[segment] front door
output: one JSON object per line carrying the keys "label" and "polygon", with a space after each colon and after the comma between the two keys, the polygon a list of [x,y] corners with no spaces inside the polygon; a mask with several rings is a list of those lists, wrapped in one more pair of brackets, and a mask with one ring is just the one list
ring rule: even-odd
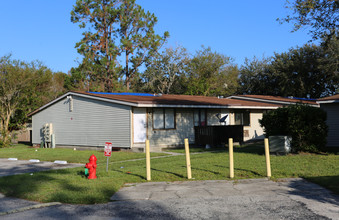
{"label": "front door", "polygon": [[134,108],[133,111],[133,119],[134,139],[134,143],[144,143],[146,140],[146,129],[147,125],[146,120],[146,108]]}

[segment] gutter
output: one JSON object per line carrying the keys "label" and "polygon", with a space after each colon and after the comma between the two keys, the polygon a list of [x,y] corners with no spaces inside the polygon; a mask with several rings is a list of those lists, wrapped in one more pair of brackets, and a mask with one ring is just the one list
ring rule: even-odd
{"label": "gutter", "polygon": [[324,104],[335,103],[339,103],[339,100],[325,100],[323,101],[317,101],[318,104]]}

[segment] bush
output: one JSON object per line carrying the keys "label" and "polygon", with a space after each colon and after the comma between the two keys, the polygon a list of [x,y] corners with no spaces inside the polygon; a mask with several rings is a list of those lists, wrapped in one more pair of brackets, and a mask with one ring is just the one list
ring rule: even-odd
{"label": "bush", "polygon": [[292,137],[292,151],[297,152],[302,151],[315,152],[324,151],[326,144],[326,140],[328,128],[326,124],[326,119],[327,115],[326,112],[319,108],[306,105],[296,104],[298,105],[290,105],[286,107],[279,108],[275,110],[269,112],[263,115],[263,118],[259,122],[262,128],[263,127],[267,137],[274,135],[284,135]]}

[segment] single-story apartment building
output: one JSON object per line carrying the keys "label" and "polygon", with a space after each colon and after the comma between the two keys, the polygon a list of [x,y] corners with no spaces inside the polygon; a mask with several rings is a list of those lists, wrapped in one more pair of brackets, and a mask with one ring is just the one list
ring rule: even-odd
{"label": "single-story apartment building", "polygon": [[337,94],[332,96],[319,99],[316,103],[320,104],[320,108],[321,108],[327,112],[327,120],[326,122],[328,126],[329,131],[328,129],[327,146],[330,147],[339,147],[339,94]]}
{"label": "single-story apartment building", "polygon": [[[51,131],[55,136],[55,146],[84,146],[103,147],[106,142],[112,142],[113,147],[126,148],[144,148],[146,138],[150,141],[151,149],[156,150],[162,147],[175,146],[184,144],[184,139],[188,138],[190,143],[194,143],[195,138],[194,127],[199,126],[228,125],[244,125],[244,141],[264,138],[263,130],[260,126],[258,121],[265,112],[289,104],[293,104],[306,101],[280,97],[258,96],[254,97],[248,96],[233,96],[229,98],[179,95],[132,93],[109,93],[87,92],[68,92],[31,113],[32,121],[32,143],[37,145],[44,141],[45,124],[51,124]],[[318,105],[313,102],[309,104]]]}

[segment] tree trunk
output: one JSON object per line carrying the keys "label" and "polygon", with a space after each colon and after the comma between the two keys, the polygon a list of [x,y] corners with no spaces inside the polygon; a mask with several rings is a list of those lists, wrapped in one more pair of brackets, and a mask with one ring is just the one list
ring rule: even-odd
{"label": "tree trunk", "polygon": [[1,131],[1,137],[3,145],[3,147],[5,147],[9,144],[10,140],[10,132],[8,130],[9,123],[11,114],[11,110],[10,112],[7,112],[7,114],[3,121],[3,123],[1,127],[2,128]]}
{"label": "tree trunk", "polygon": [[126,51],[126,90],[129,91],[130,87],[130,78],[129,71],[128,60],[129,56],[127,50]]}

